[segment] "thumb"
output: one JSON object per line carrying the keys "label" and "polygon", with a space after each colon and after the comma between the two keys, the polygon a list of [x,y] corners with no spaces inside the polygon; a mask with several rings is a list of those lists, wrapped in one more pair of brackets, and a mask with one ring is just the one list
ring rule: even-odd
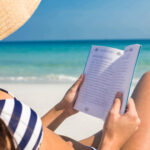
{"label": "thumb", "polygon": [[75,82],[71,88],[75,93],[79,88],[83,82],[84,78],[84,75],[82,73],[81,75],[76,82]]}
{"label": "thumb", "polygon": [[134,115],[135,113],[137,115],[136,107],[133,99],[131,97],[128,102],[127,109],[126,113],[129,113]]}

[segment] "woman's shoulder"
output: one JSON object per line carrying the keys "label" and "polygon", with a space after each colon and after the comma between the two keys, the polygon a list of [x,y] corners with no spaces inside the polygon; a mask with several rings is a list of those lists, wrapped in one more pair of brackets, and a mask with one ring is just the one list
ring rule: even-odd
{"label": "woman's shoulder", "polygon": [[0,100],[11,99],[15,98],[10,94],[8,94],[10,93],[5,90],[0,88]]}
{"label": "woman's shoulder", "polygon": [[0,90],[1,101],[0,102],[0,118],[4,121],[6,125],[10,130],[14,136],[15,139],[21,150],[22,149],[37,149],[41,141],[43,133],[42,127],[42,123],[41,119],[36,112],[27,105],[17,99],[6,91],[4,90]]}

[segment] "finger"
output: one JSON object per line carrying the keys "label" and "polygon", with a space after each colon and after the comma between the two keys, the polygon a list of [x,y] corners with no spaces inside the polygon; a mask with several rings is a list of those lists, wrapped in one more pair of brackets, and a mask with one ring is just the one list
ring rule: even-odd
{"label": "finger", "polygon": [[118,92],[117,93],[115,97],[114,102],[112,106],[112,109],[111,110],[115,113],[120,113],[121,104],[122,98],[122,93]]}
{"label": "finger", "polygon": [[121,101],[123,96],[121,92],[117,92],[115,98],[119,98]]}
{"label": "finger", "polygon": [[71,89],[74,91],[77,91],[83,82],[84,78],[84,75],[82,73],[81,75],[78,79],[73,85]]}
{"label": "finger", "polygon": [[127,109],[127,111],[125,112],[132,114],[137,114],[137,113],[134,101],[131,97],[128,102]]}

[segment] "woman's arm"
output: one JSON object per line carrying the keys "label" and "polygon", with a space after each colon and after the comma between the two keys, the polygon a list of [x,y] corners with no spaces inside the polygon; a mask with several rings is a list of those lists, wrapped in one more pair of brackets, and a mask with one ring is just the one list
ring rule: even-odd
{"label": "woman's arm", "polygon": [[102,130],[93,135],[85,139],[79,141],[80,143],[88,146],[98,148],[100,142],[102,137]]}
{"label": "woman's arm", "polygon": [[46,114],[42,117],[42,121],[44,126],[49,128],[50,129],[54,131],[66,118],[78,112],[79,111],[74,110],[73,107],[74,104],[77,97],[78,92],[80,87],[82,83],[84,78],[83,73],[80,77],[68,91],[65,95],[61,102],[59,103]]}
{"label": "woman's arm", "polygon": [[122,95],[121,93],[117,93],[114,103],[108,115],[104,125],[102,139],[100,144],[98,148],[98,150],[110,150],[108,149],[114,150],[118,150],[122,147],[138,128],[140,124],[140,120],[137,113],[134,102],[132,98],[130,99],[129,100],[126,111],[124,114],[120,114],[121,103]]}
{"label": "woman's arm", "polygon": [[76,141],[70,138],[68,138],[65,140],[60,136],[48,129],[49,128],[44,127],[43,132],[43,139],[39,150],[91,150],[91,148],[78,142],[79,141]]}
{"label": "woman's arm", "polygon": [[[137,114],[133,100],[131,98],[129,101],[126,113],[124,114],[120,114],[121,101],[118,95],[115,99],[113,106],[109,113],[105,123],[102,135],[102,139],[99,142],[98,150],[120,150],[120,149],[130,137],[138,128],[140,122]],[[52,150],[60,150],[58,149],[65,150],[91,150],[91,148],[76,141],[70,138],[66,137],[61,137],[48,129],[44,127],[44,137],[40,148],[42,148],[39,150],[47,150],[51,149]]]}

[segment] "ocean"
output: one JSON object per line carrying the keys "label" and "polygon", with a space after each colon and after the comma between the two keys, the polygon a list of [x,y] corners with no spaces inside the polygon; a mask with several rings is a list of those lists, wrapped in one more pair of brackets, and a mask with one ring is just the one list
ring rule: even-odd
{"label": "ocean", "polygon": [[77,78],[83,72],[86,61],[90,50],[92,45],[110,46],[115,48],[124,49],[127,45],[134,44],[141,44],[142,46],[140,54],[136,68],[134,76],[133,83],[134,84],[138,81],[142,74],[150,69],[150,40],[90,40],[84,41],[48,41],[26,42],[0,42],[0,83],[61,83],[74,82]]}

